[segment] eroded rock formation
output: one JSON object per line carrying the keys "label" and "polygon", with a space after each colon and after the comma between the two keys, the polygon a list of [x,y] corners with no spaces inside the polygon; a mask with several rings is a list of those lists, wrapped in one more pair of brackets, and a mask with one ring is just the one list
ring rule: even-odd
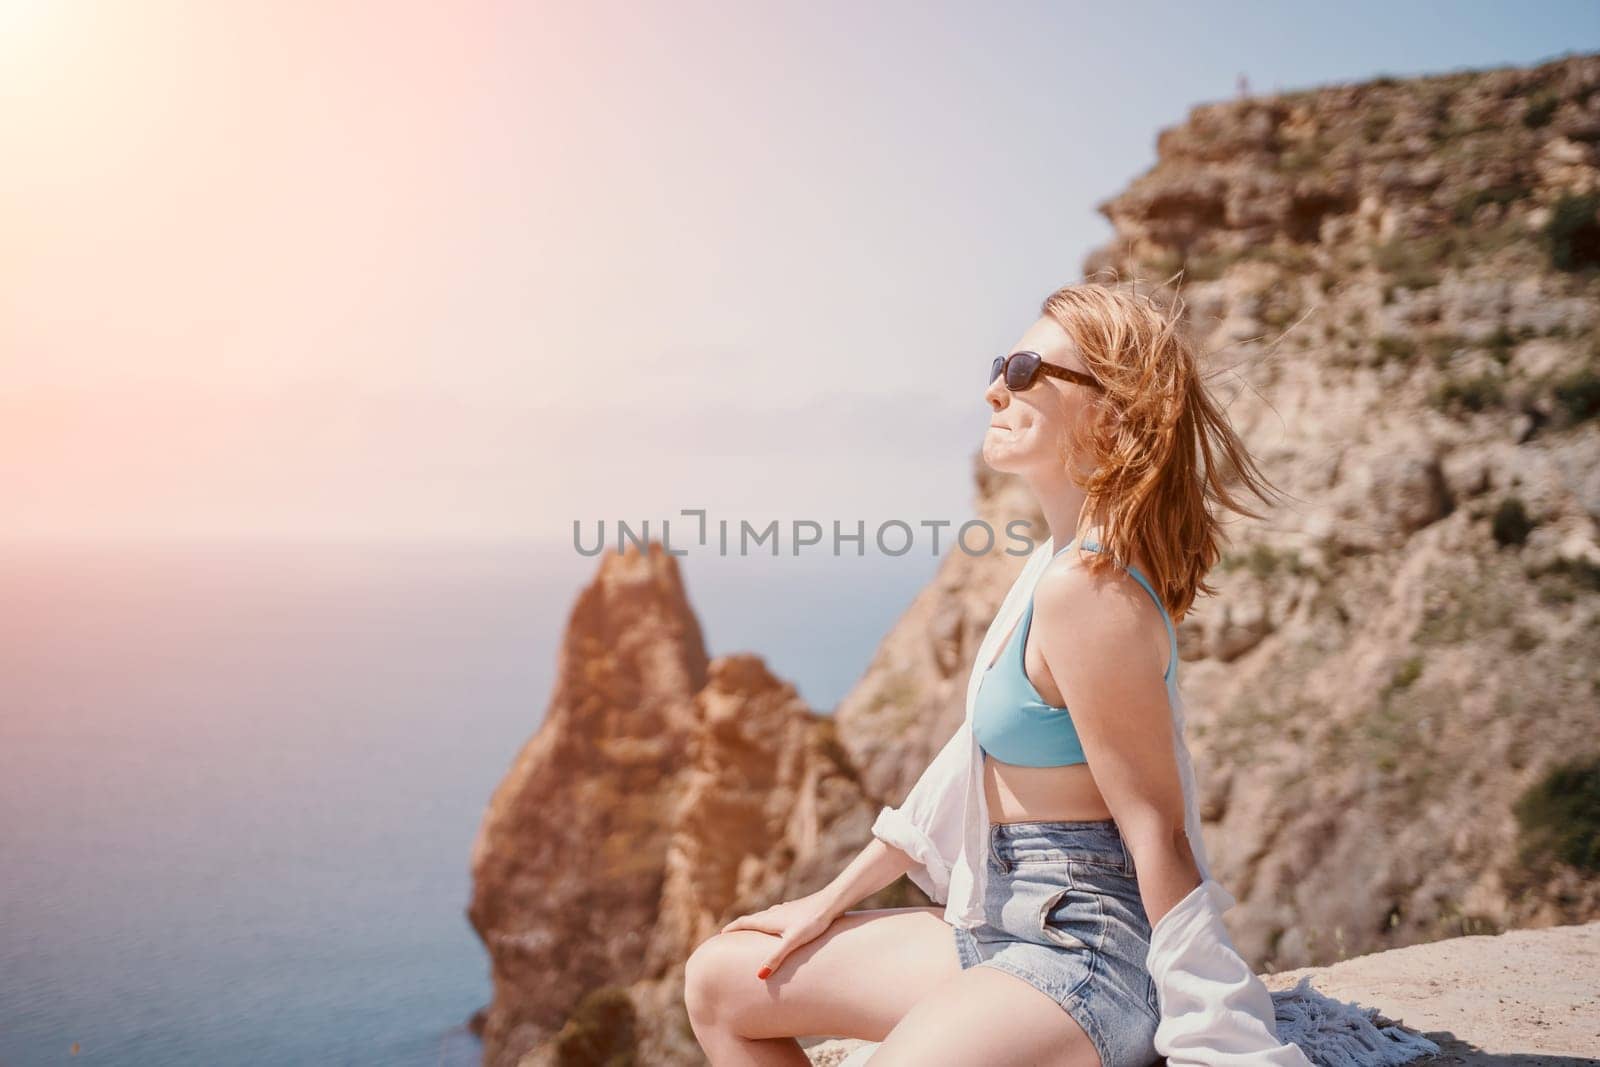
{"label": "eroded rock formation", "polygon": [[694,1062],[698,1055],[682,1005],[682,965],[692,949],[734,915],[814,890],[832,878],[866,840],[871,814],[829,720],[810,712],[791,685],[774,677],[756,655],[709,658],[673,557],[653,542],[648,550],[607,555],[571,613],[549,712],[494,794],[473,850],[474,891],[468,916],[490,953],[495,996],[480,1024],[487,1064],[578,1062],[623,1034],[649,1063]]}

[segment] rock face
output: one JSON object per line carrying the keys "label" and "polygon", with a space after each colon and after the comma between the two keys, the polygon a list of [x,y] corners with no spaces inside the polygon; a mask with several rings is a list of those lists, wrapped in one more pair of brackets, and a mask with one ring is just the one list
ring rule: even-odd
{"label": "rock face", "polygon": [[652,543],[647,551],[605,556],[595,581],[582,591],[571,614],[550,711],[493,795],[472,852],[474,891],[467,915],[491,955],[494,1000],[480,1022],[487,1064],[582,1062],[619,1042],[650,1063],[695,1062],[700,1058],[682,1006],[682,964],[694,947],[735,915],[820,888],[866,843],[871,815],[829,720],[807,710],[792,686],[775,678],[755,655],[708,658],[674,558]]}
{"label": "rock face", "polygon": [[471,854],[474,888],[468,915],[492,956],[495,997],[484,1024],[486,1063],[505,1062],[504,1050],[523,1051],[562,1025],[584,992],[644,975],[649,935],[659,918],[671,829],[672,800],[696,719],[694,698],[709,676],[705,645],[670,556],[606,557],[596,581],[582,592],[571,615],[553,697],[543,725],[524,747],[492,798]]}
{"label": "rock face", "polygon": [[1293,967],[1449,935],[1592,918],[1600,907],[1600,881],[1540,848],[1552,831],[1531,814],[1557,766],[1575,757],[1593,782],[1600,711],[1600,481],[1600,195],[1600,57],[1584,56],[1539,66],[1338,87],[1196,107],[1185,124],[1161,133],[1158,165],[1101,208],[1119,233],[1085,265],[1152,278],[1183,267],[1183,293],[1220,376],[1236,425],[1293,504],[1239,530],[1218,603],[1185,620],[1185,690],[1205,713],[1193,718],[1216,868],[1241,901],[1230,917],[1243,952],[1262,965]]}
{"label": "rock face", "polygon": [[[1117,237],[1084,264],[1156,285],[1176,273],[1217,389],[1253,454],[1290,502],[1264,519],[1233,523],[1230,552],[1210,577],[1220,596],[1198,602],[1179,624],[1181,668],[1213,871],[1239,900],[1227,922],[1245,958],[1269,973],[1470,934],[1582,921],[1600,915],[1600,542],[1600,56],[1581,56],[1533,67],[1369,83],[1203,105],[1159,137],[1159,162],[1103,206]],[[627,1048],[648,1064],[704,1063],[682,1014],[682,961],[730,917],[821,887],[866,843],[878,805],[897,802],[958,723],[975,648],[1022,559],[953,553],[889,634],[832,721],[813,714],[752,655],[708,660],[672,557],[658,547],[607,559],[573,611],[550,712],[495,794],[474,849],[471,919],[492,956],[495,997],[483,1020],[487,1064],[590,1063]],[[1024,489],[977,464],[977,512],[994,526],[1039,518]],[[863,906],[926,902],[906,880]]]}

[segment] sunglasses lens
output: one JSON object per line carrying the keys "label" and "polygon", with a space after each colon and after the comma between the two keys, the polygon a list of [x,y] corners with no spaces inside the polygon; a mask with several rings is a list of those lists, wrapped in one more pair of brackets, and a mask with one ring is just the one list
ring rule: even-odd
{"label": "sunglasses lens", "polygon": [[996,357],[991,365],[988,380],[991,384],[1001,373],[1005,366],[1005,357]]}
{"label": "sunglasses lens", "polygon": [[1006,364],[1006,383],[1008,388],[1014,391],[1025,390],[1031,386],[1041,361],[1041,356],[1030,352],[1021,352],[1012,355]]}

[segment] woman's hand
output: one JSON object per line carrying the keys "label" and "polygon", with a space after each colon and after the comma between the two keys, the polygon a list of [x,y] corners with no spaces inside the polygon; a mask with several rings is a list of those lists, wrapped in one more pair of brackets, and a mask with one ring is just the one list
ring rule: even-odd
{"label": "woman's hand", "polygon": [[758,912],[738,917],[724,926],[722,932],[743,929],[756,930],[776,935],[779,941],[757,974],[758,979],[767,979],[793,950],[811,941],[824,932],[838,915],[836,907],[819,891],[792,901],[780,903]]}

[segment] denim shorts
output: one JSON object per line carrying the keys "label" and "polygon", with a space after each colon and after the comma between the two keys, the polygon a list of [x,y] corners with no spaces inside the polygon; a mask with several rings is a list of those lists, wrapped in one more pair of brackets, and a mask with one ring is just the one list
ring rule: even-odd
{"label": "denim shorts", "polygon": [[972,929],[953,927],[961,967],[989,966],[1017,976],[1051,997],[1080,1024],[1099,1052],[1102,1067],[1149,1067],[1159,1059],[1152,1040],[1161,1017],[1155,984],[1146,966],[1151,927],[1141,899],[1132,858],[1113,819],[1084,821],[1028,821],[991,824],[983,923]]}

